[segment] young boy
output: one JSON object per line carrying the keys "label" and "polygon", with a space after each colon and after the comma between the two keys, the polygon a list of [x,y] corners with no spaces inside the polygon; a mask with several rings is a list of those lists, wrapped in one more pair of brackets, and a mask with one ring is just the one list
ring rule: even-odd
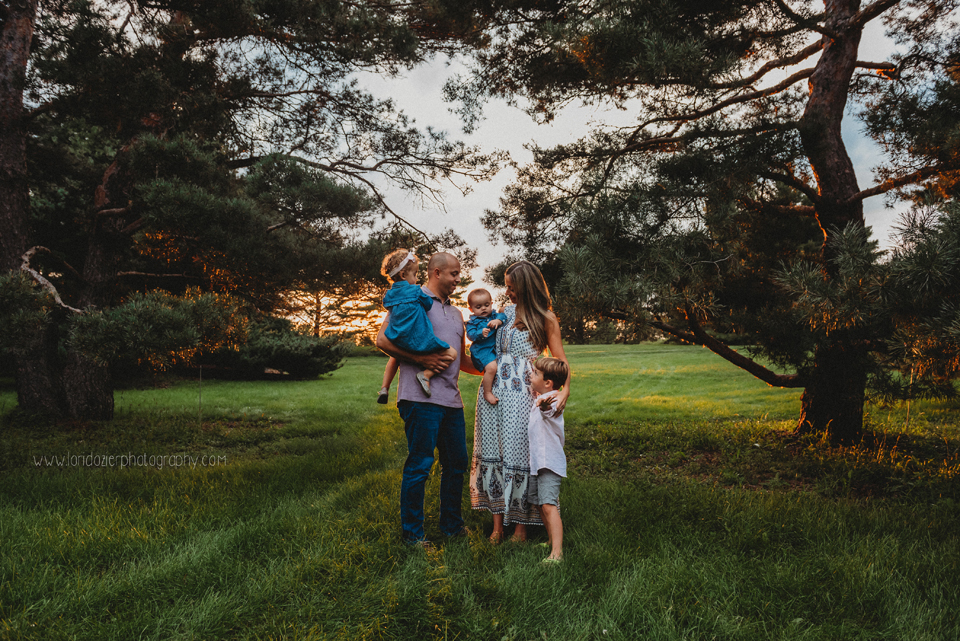
{"label": "young boy", "polygon": [[466,335],[472,342],[470,349],[471,358],[475,368],[483,373],[482,384],[483,396],[488,403],[495,405],[500,401],[492,392],[492,386],[497,370],[495,350],[496,331],[508,318],[503,314],[494,312],[491,293],[484,289],[474,289],[468,295],[468,304],[472,313],[469,320],[466,324]]}
{"label": "young boy", "polygon": [[551,552],[543,563],[558,563],[563,559],[562,546],[563,530],[559,510],[560,479],[566,476],[566,461],[563,449],[564,441],[564,420],[562,414],[555,414],[556,395],[569,376],[569,365],[558,358],[540,357],[535,361],[530,378],[532,390],[537,396],[530,414],[528,433],[530,457],[530,481],[528,487],[528,497],[531,502],[539,505],[542,518],[547,531]]}

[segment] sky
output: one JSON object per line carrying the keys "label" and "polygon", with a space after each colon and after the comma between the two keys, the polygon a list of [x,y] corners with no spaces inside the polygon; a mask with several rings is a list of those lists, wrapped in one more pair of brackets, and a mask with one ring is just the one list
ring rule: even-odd
{"label": "sky", "polygon": [[[478,146],[484,151],[505,150],[520,166],[532,161],[532,153],[524,147],[535,141],[541,148],[572,141],[586,134],[594,122],[625,124],[632,121],[631,113],[596,107],[569,106],[550,124],[538,124],[520,108],[511,106],[502,101],[489,101],[484,109],[485,118],[470,135],[463,134],[458,116],[450,112],[452,105],[443,101],[442,88],[447,79],[466,70],[462,62],[440,58],[403,73],[398,78],[383,78],[369,73],[358,78],[363,87],[379,98],[392,98],[400,110],[415,118],[418,128],[430,127],[446,131],[450,138]],[[499,263],[509,249],[490,241],[479,219],[485,210],[497,210],[504,190],[514,179],[514,170],[505,166],[492,181],[471,184],[472,190],[466,197],[454,188],[445,189],[444,208],[430,202],[422,202],[412,195],[395,188],[385,188],[387,201],[393,210],[421,230],[452,228],[470,245],[477,249],[479,266],[471,275],[478,282],[472,287],[491,286],[482,282],[485,268]],[[848,110],[844,123],[844,137],[862,190],[875,184],[873,170],[882,156],[881,147],[859,133],[859,124]],[[882,195],[865,200],[865,219],[883,248],[889,246],[890,228],[904,207],[888,208]],[[876,20],[864,31],[858,59],[876,62],[885,61],[893,50],[892,42],[883,33],[882,25]],[[783,70],[784,77],[794,69]]]}

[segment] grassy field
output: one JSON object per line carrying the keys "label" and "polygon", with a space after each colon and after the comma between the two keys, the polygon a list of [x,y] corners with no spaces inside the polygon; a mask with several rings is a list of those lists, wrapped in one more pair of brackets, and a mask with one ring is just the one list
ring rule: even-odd
{"label": "grassy field", "polygon": [[[869,431],[860,445],[842,448],[786,437],[798,408],[798,391],[772,389],[697,347],[645,345],[569,347],[575,374],[566,420],[570,474],[562,489],[566,560],[560,567],[541,566],[543,531],[535,527],[531,544],[490,546],[490,516],[464,508],[473,536],[448,542],[437,537],[436,478],[428,483],[427,531],[440,545],[427,554],[399,542],[398,490],[405,443],[395,408],[373,403],[385,360],[354,357],[327,379],[308,382],[203,382],[179,381],[162,388],[117,391],[117,418],[109,423],[44,426],[18,415],[9,382],[0,391],[0,638],[17,639],[758,639],[960,639],[960,423],[957,403],[917,403],[907,412],[867,406]],[[474,398],[479,378],[463,377],[464,398]],[[474,413],[468,400],[468,433]]]}

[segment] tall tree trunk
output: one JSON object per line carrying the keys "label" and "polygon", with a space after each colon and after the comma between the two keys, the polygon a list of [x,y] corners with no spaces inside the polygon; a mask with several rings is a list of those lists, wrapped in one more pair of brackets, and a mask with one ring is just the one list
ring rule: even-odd
{"label": "tall tree trunk", "polygon": [[[23,256],[30,246],[29,201],[23,95],[27,67],[37,14],[38,0],[15,0],[6,4],[0,35],[0,273],[19,270]],[[47,326],[38,329],[39,341],[16,356],[16,384],[19,407],[26,412],[79,419],[110,419],[113,414],[113,394],[108,369],[76,353],[68,353],[65,359],[60,352],[63,329],[68,320],[63,309],[55,309]],[[115,239],[95,233],[84,272],[88,284],[80,306],[103,305],[103,284],[116,273]]]}
{"label": "tall tree trunk", "polygon": [[59,325],[64,322],[62,310],[54,310],[52,317],[46,325],[38,330],[40,339],[30,348],[18,354],[16,360],[16,389],[20,409],[31,414],[40,414],[51,417],[62,417],[68,415],[66,401],[63,391],[63,375],[59,352]]}
{"label": "tall tree trunk", "polygon": [[[7,3],[0,39],[0,273],[19,270],[23,256],[30,245],[29,208],[29,188],[27,175],[23,96],[26,74],[37,11],[38,0],[21,0]],[[62,313],[56,309],[48,326],[39,329],[39,339],[34,346],[16,356],[16,386],[20,408],[29,412],[61,417],[67,411],[62,386],[62,373],[58,365],[58,320],[62,320]]]}
{"label": "tall tree trunk", "polygon": [[66,401],[66,413],[70,418],[85,420],[111,420],[114,415],[114,400],[113,387],[109,367],[96,363],[76,352],[69,352],[64,370],[64,393]]}
{"label": "tall tree trunk", "polygon": [[[825,45],[815,71],[810,79],[810,95],[800,126],[801,139],[817,181],[820,196],[816,206],[817,220],[824,234],[822,257],[825,279],[833,279],[836,275],[828,242],[834,229],[841,229],[850,223],[864,225],[862,201],[851,201],[859,191],[853,165],[842,138],[841,127],[851,79],[855,69],[862,29],[848,26],[859,8],[860,0],[825,0],[826,29],[835,34],[836,38],[825,37]],[[842,335],[817,348],[809,383],[804,392],[798,433],[818,432],[828,434],[832,440],[856,440],[862,429],[862,416],[867,370],[866,351],[855,336]]]}
{"label": "tall tree trunk", "polygon": [[37,0],[8,2],[0,36],[0,273],[19,269],[21,258],[28,248],[29,197],[26,166],[25,139],[23,128],[23,92],[37,9]]}
{"label": "tall tree trunk", "polygon": [[[116,277],[120,255],[129,244],[130,236],[122,231],[125,224],[124,218],[97,217],[88,245],[83,270],[83,283],[78,302],[82,309],[103,309],[111,303],[111,287]],[[108,365],[98,363],[82,354],[68,348],[63,371],[63,387],[67,416],[74,419],[91,420],[111,420],[114,414],[113,383]],[[102,184],[97,188],[94,205],[97,210],[108,208],[124,201],[118,168],[119,163],[115,162],[106,170]],[[120,154],[125,153],[128,147],[121,150]]]}
{"label": "tall tree trunk", "polygon": [[858,440],[862,430],[864,400],[866,385],[866,350],[854,341],[841,339],[835,342],[818,346],[815,356],[815,372],[810,383],[805,389],[801,397],[801,414],[795,434],[826,434],[832,442],[850,443]]}

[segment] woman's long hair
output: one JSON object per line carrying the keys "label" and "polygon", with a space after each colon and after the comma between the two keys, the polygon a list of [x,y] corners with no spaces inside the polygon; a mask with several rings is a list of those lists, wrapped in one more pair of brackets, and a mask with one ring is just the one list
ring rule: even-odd
{"label": "woman's long hair", "polygon": [[529,332],[531,341],[538,351],[543,351],[548,344],[546,328],[547,314],[553,309],[548,288],[539,269],[530,262],[524,260],[511,264],[504,273],[510,276],[512,288],[517,298],[516,309],[516,321],[524,326]]}

